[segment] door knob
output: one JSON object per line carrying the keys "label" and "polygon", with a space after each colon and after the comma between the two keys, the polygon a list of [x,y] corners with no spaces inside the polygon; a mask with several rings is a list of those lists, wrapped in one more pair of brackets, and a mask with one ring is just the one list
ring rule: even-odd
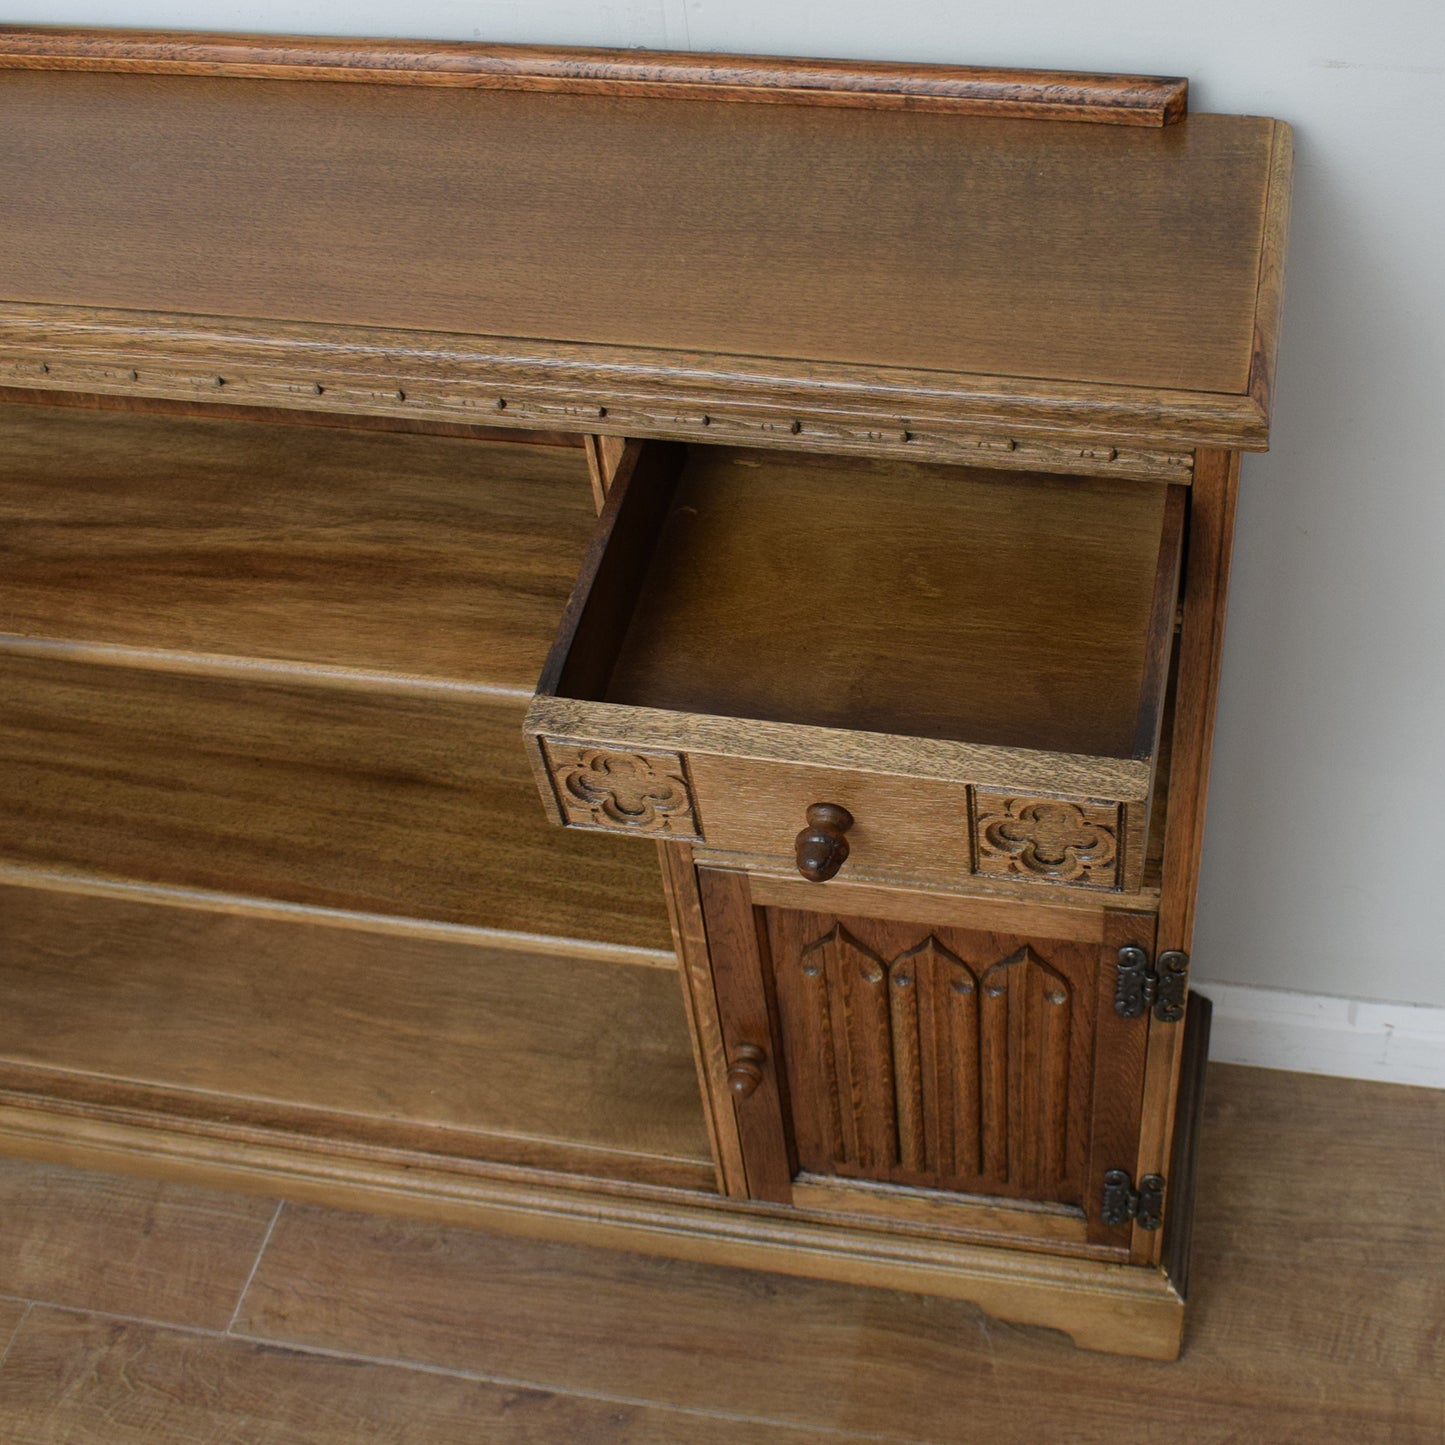
{"label": "door knob", "polygon": [[795,841],[795,853],[798,870],[809,881],[824,882],[834,877],[848,857],[850,849],[846,834],[855,822],[851,813],[840,805],[828,803],[810,805],[806,814],[808,826],[799,833]]}
{"label": "door knob", "polygon": [[738,1098],[748,1098],[757,1088],[764,1078],[762,1066],[766,1061],[765,1051],[755,1044],[745,1043],[739,1045],[732,1058],[727,1076],[728,1086]]}

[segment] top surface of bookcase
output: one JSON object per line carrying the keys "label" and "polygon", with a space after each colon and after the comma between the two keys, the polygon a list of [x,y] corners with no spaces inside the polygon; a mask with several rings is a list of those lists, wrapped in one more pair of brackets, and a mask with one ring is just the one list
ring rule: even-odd
{"label": "top surface of bookcase", "polygon": [[[1263,118],[1165,113],[1124,104],[1125,124],[1083,124],[1077,95],[1051,121],[1000,113],[882,87],[865,67],[822,72],[874,88],[874,98],[737,105],[738,85],[708,79],[652,87],[591,75],[589,87],[501,88],[379,66],[376,48],[340,46],[338,64],[256,64],[282,47],[255,40],[246,63],[193,64],[168,74],[154,42],[86,49],[61,33],[0,31],[0,329],[134,311],[289,325],[288,340],[385,351],[384,331],[485,339],[488,351],[571,372],[561,384],[584,388],[589,364],[644,382],[669,375],[723,399],[745,387],[882,391],[905,420],[931,391],[985,416],[1037,402],[1047,426],[1119,433],[1260,447],[1265,438],[1288,164],[1288,128]],[[821,64],[776,62],[785,72],[763,99],[803,92],[785,67]],[[1100,77],[1107,112],[1109,87],[1136,100],[1145,83]],[[929,66],[909,72],[941,86]]]}

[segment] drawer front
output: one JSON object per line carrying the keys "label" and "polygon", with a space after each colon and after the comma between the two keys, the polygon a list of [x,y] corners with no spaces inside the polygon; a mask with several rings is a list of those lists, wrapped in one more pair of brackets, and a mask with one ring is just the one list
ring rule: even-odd
{"label": "drawer front", "polygon": [[796,838],[806,825],[809,806],[822,803],[840,805],[854,818],[846,834],[850,854],[841,871],[844,876],[894,875],[949,880],[970,873],[968,789],[966,785],[827,768],[702,756],[690,760],[708,847],[793,864]]}
{"label": "drawer front", "polygon": [[845,834],[850,850],[839,877],[953,883],[972,877],[1018,880],[1109,890],[1137,890],[1143,874],[1146,804],[1009,791],[963,782],[720,755],[580,743],[542,736],[538,740],[541,780],[555,820],[566,826],[694,842],[717,852],[744,855],[768,867],[792,867],[810,806],[825,803],[845,808],[854,821]]}

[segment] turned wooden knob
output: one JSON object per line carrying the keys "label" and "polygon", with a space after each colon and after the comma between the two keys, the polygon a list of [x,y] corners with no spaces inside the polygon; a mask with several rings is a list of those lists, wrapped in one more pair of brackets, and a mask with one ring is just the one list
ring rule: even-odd
{"label": "turned wooden knob", "polygon": [[810,805],[806,814],[808,826],[798,834],[794,844],[798,870],[808,881],[825,882],[835,876],[849,855],[849,844],[845,835],[855,822],[851,813],[840,805],[828,803]]}
{"label": "turned wooden knob", "polygon": [[762,1066],[766,1061],[766,1054],[762,1048],[749,1042],[739,1045],[731,1061],[727,1076],[728,1085],[737,1097],[746,1098],[756,1090],[763,1078]]}

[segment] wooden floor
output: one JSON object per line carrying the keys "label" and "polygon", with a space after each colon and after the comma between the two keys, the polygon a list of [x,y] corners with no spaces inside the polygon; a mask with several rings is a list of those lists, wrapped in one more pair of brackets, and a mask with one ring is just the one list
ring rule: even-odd
{"label": "wooden floor", "polygon": [[0,1442],[56,1442],[481,1442],[774,1442],[849,1438],[1007,1442],[1352,1442],[1439,1442],[1445,1438],[1445,1093],[1219,1066],[1211,1069],[1202,1150],[1191,1322],[1181,1363],[1162,1365],[1080,1353],[1059,1335],[993,1323],[959,1303],[637,1257],[12,1161],[0,1163]]}

